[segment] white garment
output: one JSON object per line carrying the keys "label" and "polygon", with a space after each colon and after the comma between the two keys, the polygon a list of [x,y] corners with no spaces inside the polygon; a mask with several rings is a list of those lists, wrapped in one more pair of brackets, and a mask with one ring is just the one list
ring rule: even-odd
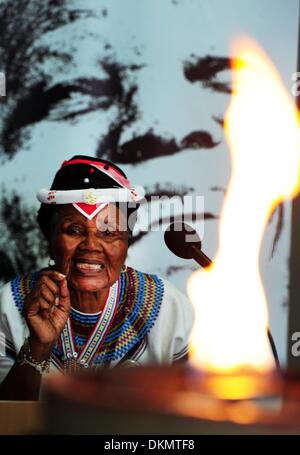
{"label": "white garment", "polygon": [[[181,293],[168,281],[161,279],[164,290],[158,314],[152,327],[142,341],[137,350],[130,358],[136,361],[141,365],[154,364],[170,364],[182,358],[187,354],[189,337],[193,322],[194,314],[192,306],[188,299]],[[13,294],[11,282],[3,286],[0,292],[0,383],[2,382],[15,362],[15,358],[29,333],[27,325],[21,310],[16,304],[16,299]],[[119,363],[120,359],[116,359],[111,362],[110,366],[112,367]],[[51,362],[50,370],[55,371],[55,364]]]}

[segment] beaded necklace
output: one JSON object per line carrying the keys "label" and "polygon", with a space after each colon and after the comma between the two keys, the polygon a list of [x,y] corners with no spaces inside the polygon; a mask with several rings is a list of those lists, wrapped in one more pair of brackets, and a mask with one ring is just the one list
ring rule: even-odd
{"label": "beaded necklace", "polygon": [[[64,330],[66,338],[62,334],[57,343],[53,348],[51,362],[59,371],[64,371],[66,360],[70,365],[70,369],[84,366],[77,360],[81,360],[90,367],[96,367],[116,363],[130,352],[139,346],[154,325],[159,313],[164,294],[164,283],[158,276],[144,273],[127,266],[127,270],[121,273],[117,282],[111,287],[107,302],[99,319],[95,316],[82,317],[83,322],[89,320],[90,331],[77,324],[71,310],[70,319]],[[11,291],[16,307],[24,318],[24,301],[26,296],[34,286],[40,272],[36,272],[17,277],[11,281]],[[85,340],[89,340],[94,333],[96,341],[88,346]],[[76,340],[71,336],[73,322]],[[78,336],[80,340],[80,346],[78,346]],[[73,357],[73,353],[77,353],[77,357]],[[75,349],[76,344],[80,353]],[[66,354],[70,354],[65,361]],[[62,347],[65,342],[65,348]],[[91,328],[94,324],[96,327]]]}
{"label": "beaded necklace", "polygon": [[99,349],[100,346],[113,319],[118,300],[118,293],[119,285],[117,280],[110,288],[108,297],[104,309],[97,322],[92,333],[89,337],[79,355],[77,351],[76,352],[71,325],[71,320],[69,317],[61,335],[61,342],[63,353],[64,370],[68,373],[72,373],[82,368],[88,368],[92,362],[94,356]]}

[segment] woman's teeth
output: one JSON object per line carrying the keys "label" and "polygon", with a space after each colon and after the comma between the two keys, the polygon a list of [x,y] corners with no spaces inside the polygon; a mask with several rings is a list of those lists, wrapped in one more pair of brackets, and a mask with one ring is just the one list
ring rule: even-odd
{"label": "woman's teeth", "polygon": [[84,263],[79,262],[77,263],[76,264],[76,268],[81,271],[93,271],[97,272],[103,269],[104,269],[104,264],[96,264]]}

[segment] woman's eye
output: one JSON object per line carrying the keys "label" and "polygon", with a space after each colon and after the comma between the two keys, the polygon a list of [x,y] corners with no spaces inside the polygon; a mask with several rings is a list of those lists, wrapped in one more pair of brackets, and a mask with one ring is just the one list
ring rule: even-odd
{"label": "woman's eye", "polygon": [[71,225],[72,226],[68,226],[67,231],[68,234],[75,235],[81,234],[83,231],[82,227],[81,226]]}

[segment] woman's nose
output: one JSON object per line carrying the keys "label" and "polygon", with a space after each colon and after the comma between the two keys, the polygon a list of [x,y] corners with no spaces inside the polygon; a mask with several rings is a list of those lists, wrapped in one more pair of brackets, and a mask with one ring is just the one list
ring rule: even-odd
{"label": "woman's nose", "polygon": [[99,235],[97,229],[94,233],[94,231],[91,231],[87,232],[85,238],[82,243],[84,246],[86,248],[90,250],[102,250],[103,248],[103,244],[101,239]]}

